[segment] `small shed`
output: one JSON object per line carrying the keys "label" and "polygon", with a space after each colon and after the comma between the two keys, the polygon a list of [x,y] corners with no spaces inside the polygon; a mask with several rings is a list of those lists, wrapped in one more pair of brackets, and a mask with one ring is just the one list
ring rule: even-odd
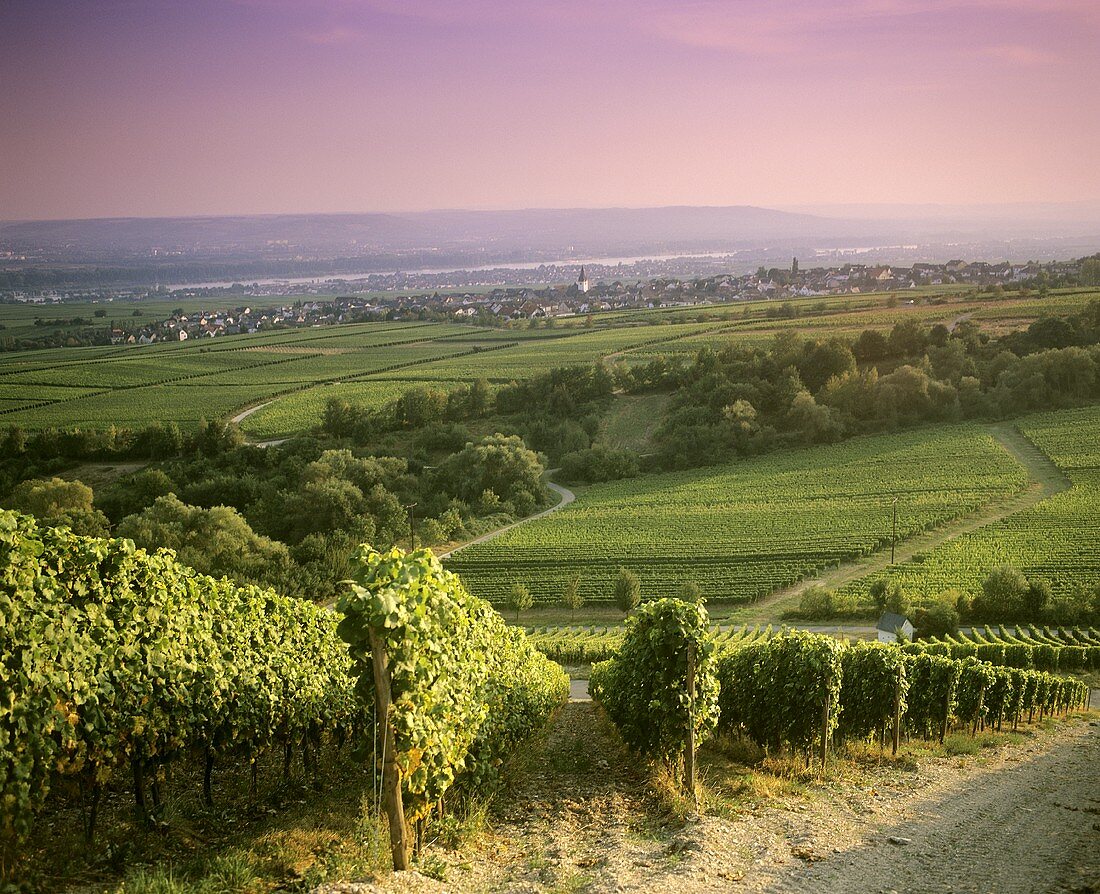
{"label": "small shed", "polygon": [[897,642],[899,630],[906,640],[912,640],[915,629],[911,622],[903,615],[890,612],[884,612],[876,624],[877,638],[879,642],[890,643]]}

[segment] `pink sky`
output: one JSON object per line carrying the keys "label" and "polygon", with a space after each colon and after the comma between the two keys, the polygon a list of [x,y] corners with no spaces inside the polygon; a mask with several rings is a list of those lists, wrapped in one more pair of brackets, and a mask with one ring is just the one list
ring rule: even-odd
{"label": "pink sky", "polygon": [[995,202],[1100,200],[1100,0],[417,0],[1,0],[0,13],[0,219],[66,217],[678,204],[793,204],[857,202]]}

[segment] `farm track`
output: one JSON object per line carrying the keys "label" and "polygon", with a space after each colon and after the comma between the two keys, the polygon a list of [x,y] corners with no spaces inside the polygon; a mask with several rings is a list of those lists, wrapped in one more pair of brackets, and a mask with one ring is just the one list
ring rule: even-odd
{"label": "farm track", "polygon": [[[1001,760],[979,781],[943,785],[908,808],[896,823],[828,860],[792,870],[790,866],[761,873],[763,884],[749,889],[761,892],[862,892],[888,890],[911,892],[971,891],[992,894],[1037,894],[1041,892],[1092,892],[1100,885],[1100,775],[1095,770],[1100,757],[1100,728],[1094,723],[1079,729],[1045,752],[1033,748]],[[888,842],[890,838],[910,842],[899,847]]]}
{"label": "farm track", "polygon": [[[546,483],[549,488],[559,495],[559,501],[549,508],[494,530],[453,548],[449,551],[437,554],[437,558],[445,559],[466,548],[492,540],[519,526],[551,514],[574,502],[576,496],[574,492],[562,486],[547,480]],[[547,470],[547,475],[552,474],[555,470]]]}
{"label": "farm track", "polygon": [[230,419],[230,423],[238,424],[253,414],[272,404],[275,400],[269,400],[255,405],[237,414]]}
{"label": "farm track", "polygon": [[[1005,499],[989,504],[977,511],[899,542],[896,549],[896,564],[906,563],[919,553],[925,553],[947,542],[1031,508],[1040,502],[1070,488],[1073,482],[1042,451],[1011,423],[997,423],[987,427],[991,435],[1027,472],[1030,482],[1024,489]],[[889,552],[884,549],[871,555],[840,564],[814,579],[804,580],[778,590],[743,610],[734,612],[730,617],[740,623],[749,623],[774,621],[782,610],[795,607],[798,598],[805,589],[816,584],[835,589],[887,568],[891,565]]]}
{"label": "farm track", "polygon": [[[490,830],[466,851],[435,851],[447,864],[446,884],[412,874],[400,874],[381,886],[336,885],[324,890],[363,894],[385,891],[422,894],[498,891],[514,894],[665,892],[669,894],[815,892],[834,894],[964,892],[984,894],[1047,894],[1095,891],[1100,883],[1100,779],[1100,722],[1071,721],[971,757],[925,756],[895,764],[870,764],[843,775],[774,794],[747,795],[728,815],[691,816],[682,824],[662,810],[646,768],[625,746],[597,705],[571,701],[512,762],[506,775],[509,782],[490,808]],[[713,782],[742,772],[714,752],[702,752],[702,777]]]}

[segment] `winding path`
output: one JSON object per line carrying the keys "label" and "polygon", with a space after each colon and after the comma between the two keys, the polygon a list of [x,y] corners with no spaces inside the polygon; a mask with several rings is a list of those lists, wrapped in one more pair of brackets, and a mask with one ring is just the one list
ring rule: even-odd
{"label": "winding path", "polygon": [[251,407],[243,411],[232,417],[230,421],[235,424],[238,424],[251,415],[275,402],[273,400],[269,400]]}
{"label": "winding path", "polygon": [[[494,530],[453,548],[447,552],[437,554],[437,558],[444,559],[464,549],[496,538],[518,526],[546,516],[557,511],[574,502],[576,495],[571,490],[547,480],[546,485],[560,496],[559,502],[544,510]],[[557,469],[547,470],[547,476],[558,470]]]}
{"label": "winding path", "polygon": [[[896,550],[896,565],[906,562],[918,553],[927,552],[944,543],[1028,509],[1040,502],[1071,487],[1072,483],[1050,459],[1011,423],[997,423],[986,427],[990,434],[1028,473],[1030,482],[1024,489],[1004,499],[988,504],[975,512],[898,542]],[[881,550],[870,555],[838,565],[816,578],[801,581],[778,590],[749,606],[730,615],[739,622],[769,621],[778,617],[778,610],[793,607],[801,593],[810,586],[820,584],[833,590],[890,566],[889,550]]]}

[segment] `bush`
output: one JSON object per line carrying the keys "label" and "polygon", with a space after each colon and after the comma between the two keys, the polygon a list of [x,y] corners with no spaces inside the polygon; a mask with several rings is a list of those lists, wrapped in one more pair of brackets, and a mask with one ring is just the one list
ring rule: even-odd
{"label": "bush", "polygon": [[804,590],[800,598],[797,616],[806,620],[828,620],[852,611],[853,605],[851,600],[819,584],[815,584]]}
{"label": "bush", "polygon": [[638,576],[626,568],[620,568],[614,591],[614,601],[617,606],[625,615],[637,608],[641,600],[640,582]]}
{"label": "bush", "polygon": [[593,447],[568,453],[563,456],[560,463],[563,477],[568,481],[592,483],[636,477],[639,473],[639,458],[633,451],[617,451],[602,445],[598,445]]}
{"label": "bush", "polygon": [[[934,601],[919,606],[914,612],[913,621],[917,636],[923,638],[951,635],[958,631],[959,621],[959,614],[953,599],[942,597]],[[950,597],[950,593],[943,595]]]}

